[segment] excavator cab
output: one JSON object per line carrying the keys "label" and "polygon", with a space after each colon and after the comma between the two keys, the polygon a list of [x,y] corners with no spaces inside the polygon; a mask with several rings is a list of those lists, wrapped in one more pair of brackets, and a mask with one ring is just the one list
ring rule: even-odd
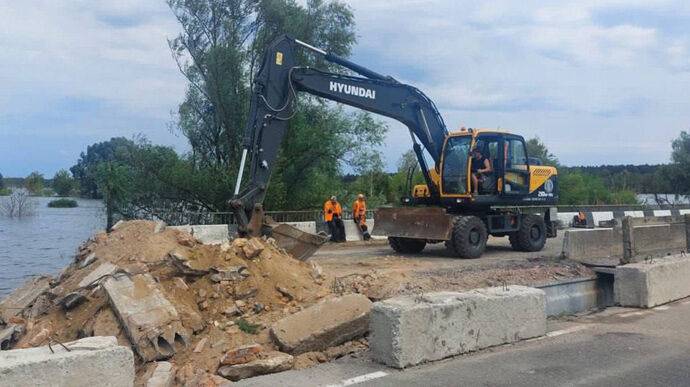
{"label": "excavator cab", "polygon": [[[440,163],[440,174],[435,174],[434,183],[438,185],[441,201],[448,207],[479,207],[496,204],[515,205],[526,202],[542,202],[549,205],[554,203],[557,198],[555,191],[557,172],[555,168],[541,165],[533,158],[528,157],[527,149],[523,136],[490,130],[468,130],[449,134],[444,143]],[[477,194],[473,194],[474,188],[472,184],[472,165],[480,161],[472,157],[473,150],[478,150],[482,157],[488,160],[492,171],[482,174],[477,189]],[[428,197],[430,189],[427,185],[422,184],[414,187],[412,196],[418,203]]]}

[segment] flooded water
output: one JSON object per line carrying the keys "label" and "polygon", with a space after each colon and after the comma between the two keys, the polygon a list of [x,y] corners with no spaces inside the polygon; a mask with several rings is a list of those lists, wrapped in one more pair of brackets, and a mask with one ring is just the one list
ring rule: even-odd
{"label": "flooded water", "polygon": [[20,285],[29,277],[40,274],[54,275],[71,262],[78,246],[97,231],[105,228],[105,213],[101,201],[96,200],[78,199],[79,208],[48,208],[47,204],[52,198],[33,198],[37,202],[35,215],[18,219],[10,219],[0,216],[0,299]]}

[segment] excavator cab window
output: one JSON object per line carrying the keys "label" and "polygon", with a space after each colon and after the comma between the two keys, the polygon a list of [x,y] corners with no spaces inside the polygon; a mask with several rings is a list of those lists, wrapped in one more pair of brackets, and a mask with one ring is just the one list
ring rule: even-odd
{"label": "excavator cab window", "polygon": [[[497,193],[498,184],[502,169],[500,166],[501,161],[499,151],[500,145],[502,142],[502,137],[494,135],[479,135],[476,142],[475,147],[480,150],[482,156],[488,160],[492,168],[492,172],[484,174],[481,179],[478,191],[482,195],[493,195]],[[473,158],[469,162],[476,162]]]}
{"label": "excavator cab window", "polygon": [[505,138],[506,150],[506,155],[504,187],[503,192],[506,194],[524,194],[528,193],[529,185],[529,164],[525,145],[523,138],[511,137]]}
{"label": "excavator cab window", "polygon": [[467,193],[467,175],[469,154],[471,143],[471,136],[460,136],[448,138],[444,151],[442,170],[442,191],[446,194],[463,194]]}

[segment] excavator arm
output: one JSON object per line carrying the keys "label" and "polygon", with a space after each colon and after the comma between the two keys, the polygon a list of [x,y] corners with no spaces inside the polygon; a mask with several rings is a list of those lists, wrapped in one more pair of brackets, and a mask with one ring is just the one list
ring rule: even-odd
{"label": "excavator arm", "polygon": [[[425,148],[437,166],[440,162],[442,147],[448,131],[433,102],[418,89],[377,73],[344,59],[287,36],[283,36],[273,41],[265,53],[261,66],[255,77],[249,117],[245,131],[240,169],[233,198],[230,203],[235,213],[240,235],[260,235],[264,224],[262,204],[265,197],[272,171],[282,142],[287,133],[289,119],[295,114],[297,93],[304,92],[391,118],[403,123],[409,130],[414,149],[433,199],[439,199],[438,189],[432,180],[423,153]],[[360,75],[355,76],[326,72],[296,64],[298,49],[305,49],[327,61],[340,65]],[[241,191],[245,163],[250,160],[248,182]]]}

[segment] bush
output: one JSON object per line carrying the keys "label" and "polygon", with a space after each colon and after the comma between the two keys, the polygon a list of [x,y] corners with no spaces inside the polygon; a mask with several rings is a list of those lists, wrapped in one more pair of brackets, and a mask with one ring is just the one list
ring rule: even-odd
{"label": "bush", "polygon": [[0,188],[0,196],[8,196],[12,194],[12,190],[8,188]]}
{"label": "bush", "polygon": [[62,199],[53,200],[48,203],[48,207],[55,208],[71,208],[78,207],[78,204],[76,200],[64,198],[60,198]]}

